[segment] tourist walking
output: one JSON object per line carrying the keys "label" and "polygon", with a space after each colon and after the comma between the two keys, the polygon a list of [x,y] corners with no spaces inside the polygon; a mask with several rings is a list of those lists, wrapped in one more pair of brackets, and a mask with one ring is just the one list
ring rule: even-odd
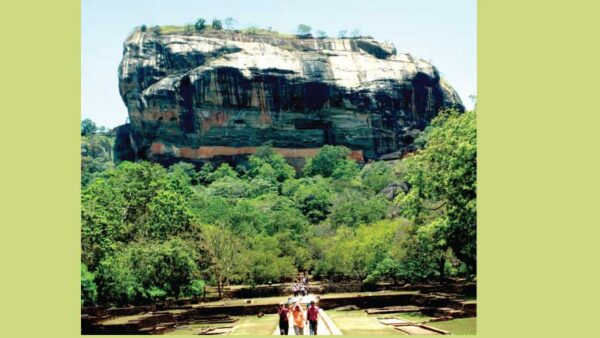
{"label": "tourist walking", "polygon": [[300,291],[302,295],[302,296],[306,296],[307,295],[306,292],[306,288],[304,284],[300,284]]}
{"label": "tourist walking", "polygon": [[304,313],[301,306],[299,302],[296,302],[293,306],[292,310],[293,326],[295,335],[304,335],[304,322],[305,320]]}
{"label": "tourist walking", "polygon": [[289,311],[286,307],[284,303],[280,303],[279,306],[278,312],[279,318],[279,323],[280,335],[288,335],[289,327]]}
{"label": "tourist walking", "polygon": [[310,301],[310,306],[307,311],[307,318],[309,325],[309,331],[310,335],[317,335],[318,318],[318,314],[319,308],[316,306],[314,301]]}
{"label": "tourist walking", "polygon": [[293,293],[294,297],[297,297],[298,295],[298,284],[294,282],[292,288]]}

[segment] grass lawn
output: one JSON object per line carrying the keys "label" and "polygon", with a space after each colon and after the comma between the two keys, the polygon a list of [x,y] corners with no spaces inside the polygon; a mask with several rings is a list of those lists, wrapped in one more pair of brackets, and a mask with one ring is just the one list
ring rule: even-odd
{"label": "grass lawn", "polygon": [[277,315],[273,314],[274,315],[266,315],[260,318],[256,316],[252,316],[234,317],[239,319],[239,321],[229,324],[196,324],[186,325],[176,330],[165,333],[168,335],[194,335],[199,329],[213,327],[236,326],[232,335],[272,335],[277,325]]}
{"label": "grass lawn", "polygon": [[353,297],[358,295],[363,296],[367,296],[390,295],[411,294],[415,294],[420,293],[417,291],[379,291],[375,292],[362,292],[340,293],[329,293],[325,295],[321,296],[321,299],[333,299],[338,298]]}
{"label": "grass lawn", "polygon": [[379,323],[376,316],[370,316],[365,313],[364,310],[344,311],[328,310],[326,312],[332,320],[342,332],[345,335],[363,335],[367,336],[376,335],[403,335],[405,334],[390,327]]}
{"label": "grass lawn", "polygon": [[233,324],[189,324],[191,325],[186,325],[181,327],[181,328],[165,333],[165,335],[194,335],[199,329],[204,328],[215,327],[226,326],[235,325]]}
{"label": "grass lawn", "polygon": [[278,319],[276,314],[272,314],[270,315],[266,315],[260,318],[256,316],[250,316],[238,317],[241,319],[235,323],[237,327],[231,335],[272,335],[278,323]]}
{"label": "grass lawn", "polygon": [[[432,319],[432,317],[426,316],[419,312],[409,312],[405,313],[397,313],[389,314],[390,317],[396,317],[416,323],[421,323],[426,321]],[[380,316],[382,315],[378,315],[376,316]]]}
{"label": "grass lawn", "polygon": [[470,318],[460,318],[447,321],[428,323],[427,325],[440,329],[444,330],[456,335],[476,335],[476,320],[475,316]]}

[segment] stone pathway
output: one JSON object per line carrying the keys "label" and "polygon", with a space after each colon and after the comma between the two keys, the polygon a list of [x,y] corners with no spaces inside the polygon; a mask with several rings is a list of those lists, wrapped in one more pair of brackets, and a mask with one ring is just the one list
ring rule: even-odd
{"label": "stone pathway", "polygon": [[[317,335],[343,335],[341,331],[337,327],[335,324],[325,312],[323,309],[319,309],[319,319],[317,329]],[[309,296],[299,297],[298,301],[303,305],[305,319],[307,315],[306,310],[306,306],[311,300],[315,300],[315,297],[312,295],[307,295]],[[290,327],[287,335],[295,335],[293,327],[293,320],[290,312]],[[304,335],[310,335],[309,330],[309,325],[305,323],[304,331]],[[273,334],[274,335],[280,335],[278,324]],[[293,304],[294,302],[290,302]]]}

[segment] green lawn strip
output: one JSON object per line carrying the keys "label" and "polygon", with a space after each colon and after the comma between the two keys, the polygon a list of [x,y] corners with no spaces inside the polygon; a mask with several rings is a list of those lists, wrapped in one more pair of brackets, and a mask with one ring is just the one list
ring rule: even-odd
{"label": "green lawn strip", "polygon": [[277,321],[278,319],[276,313],[271,315],[266,315],[260,318],[256,316],[249,316],[239,317],[239,321],[233,324],[237,326],[232,335],[272,335],[277,325]]}
{"label": "green lawn strip", "polygon": [[[429,320],[433,318],[422,314],[423,313],[417,312],[408,312],[406,313],[396,313],[388,314],[385,316],[395,317],[413,322],[417,323],[421,323]],[[377,316],[381,316],[383,315],[379,315]]]}
{"label": "green lawn strip", "polygon": [[362,310],[344,311],[328,310],[327,313],[344,335],[403,335],[405,334],[378,322],[377,317],[368,315]]}
{"label": "green lawn strip", "polygon": [[447,331],[453,334],[458,335],[476,335],[476,317],[471,317],[469,318],[461,318],[455,319],[448,321],[434,322],[426,324],[432,327]]}
{"label": "green lawn strip", "polygon": [[252,316],[234,317],[239,319],[237,322],[229,324],[195,324],[185,325],[178,329],[165,333],[168,335],[194,335],[201,329],[213,327],[216,328],[230,326],[236,326],[232,335],[272,335],[277,325],[277,315],[272,315],[266,315],[260,318],[256,316]]}
{"label": "green lawn strip", "polygon": [[192,335],[196,334],[200,329],[215,327],[228,326],[232,324],[190,324],[188,325],[183,325],[180,329],[176,329],[172,331],[165,333],[167,335]]}

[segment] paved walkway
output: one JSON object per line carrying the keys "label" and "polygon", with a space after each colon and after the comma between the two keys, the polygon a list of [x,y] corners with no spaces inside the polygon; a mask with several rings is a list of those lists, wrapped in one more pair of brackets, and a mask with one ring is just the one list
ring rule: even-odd
{"label": "paved walkway", "polygon": [[[317,329],[317,335],[343,335],[332,320],[328,316],[323,309],[319,309],[319,317]],[[305,319],[307,315],[306,308],[306,304],[315,299],[313,295],[307,295],[309,296],[301,297],[298,299],[303,306]],[[290,325],[288,335],[295,335],[293,327],[293,320],[290,312]],[[304,335],[309,335],[309,325],[305,323],[304,330]],[[278,323],[273,335],[280,335],[279,328]]]}

